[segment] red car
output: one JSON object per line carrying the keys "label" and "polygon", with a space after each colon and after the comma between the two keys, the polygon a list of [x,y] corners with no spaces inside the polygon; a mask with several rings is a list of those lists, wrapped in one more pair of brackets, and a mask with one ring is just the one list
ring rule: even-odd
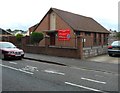
{"label": "red car", "polygon": [[0,55],[1,59],[16,59],[14,58],[22,59],[24,57],[24,53],[22,49],[18,49],[15,45],[9,42],[0,42]]}

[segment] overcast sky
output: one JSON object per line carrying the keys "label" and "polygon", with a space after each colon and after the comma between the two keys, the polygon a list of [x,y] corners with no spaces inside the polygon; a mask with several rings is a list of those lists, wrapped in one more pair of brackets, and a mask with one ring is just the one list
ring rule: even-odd
{"label": "overcast sky", "polygon": [[81,15],[82,15],[86,16],[91,17],[101,24],[102,25],[107,29],[117,30],[118,32],[118,1],[120,0],[0,0],[0,28],[6,29],[10,29],[14,30],[17,29],[24,30],[28,30],[29,27],[36,24],[36,23],[40,22],[40,21],[47,12],[51,7],[67,11]]}

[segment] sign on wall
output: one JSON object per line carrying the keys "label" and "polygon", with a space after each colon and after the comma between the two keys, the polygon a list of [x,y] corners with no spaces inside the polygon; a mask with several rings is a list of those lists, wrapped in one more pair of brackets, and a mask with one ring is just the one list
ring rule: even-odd
{"label": "sign on wall", "polygon": [[61,40],[65,41],[63,40],[67,41],[65,40],[70,40],[70,30],[69,29],[67,30],[58,30],[58,40],[63,41]]}

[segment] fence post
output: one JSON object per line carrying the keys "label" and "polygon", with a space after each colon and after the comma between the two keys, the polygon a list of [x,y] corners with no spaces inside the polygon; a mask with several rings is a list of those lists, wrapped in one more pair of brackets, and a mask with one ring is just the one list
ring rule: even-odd
{"label": "fence post", "polygon": [[83,36],[78,36],[77,39],[77,48],[78,58],[83,59],[83,43],[82,42]]}

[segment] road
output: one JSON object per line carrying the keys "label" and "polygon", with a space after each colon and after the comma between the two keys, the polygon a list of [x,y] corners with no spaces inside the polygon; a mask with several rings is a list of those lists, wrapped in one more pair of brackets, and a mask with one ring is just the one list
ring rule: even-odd
{"label": "road", "polygon": [[5,60],[0,63],[0,67],[2,67],[2,90],[5,91],[90,91],[102,93],[109,93],[109,91],[118,91],[118,74],[116,74],[104,72],[79,68],[63,66],[52,64],[44,63],[36,61],[28,60],[24,59],[22,60],[17,60],[5,61]]}

